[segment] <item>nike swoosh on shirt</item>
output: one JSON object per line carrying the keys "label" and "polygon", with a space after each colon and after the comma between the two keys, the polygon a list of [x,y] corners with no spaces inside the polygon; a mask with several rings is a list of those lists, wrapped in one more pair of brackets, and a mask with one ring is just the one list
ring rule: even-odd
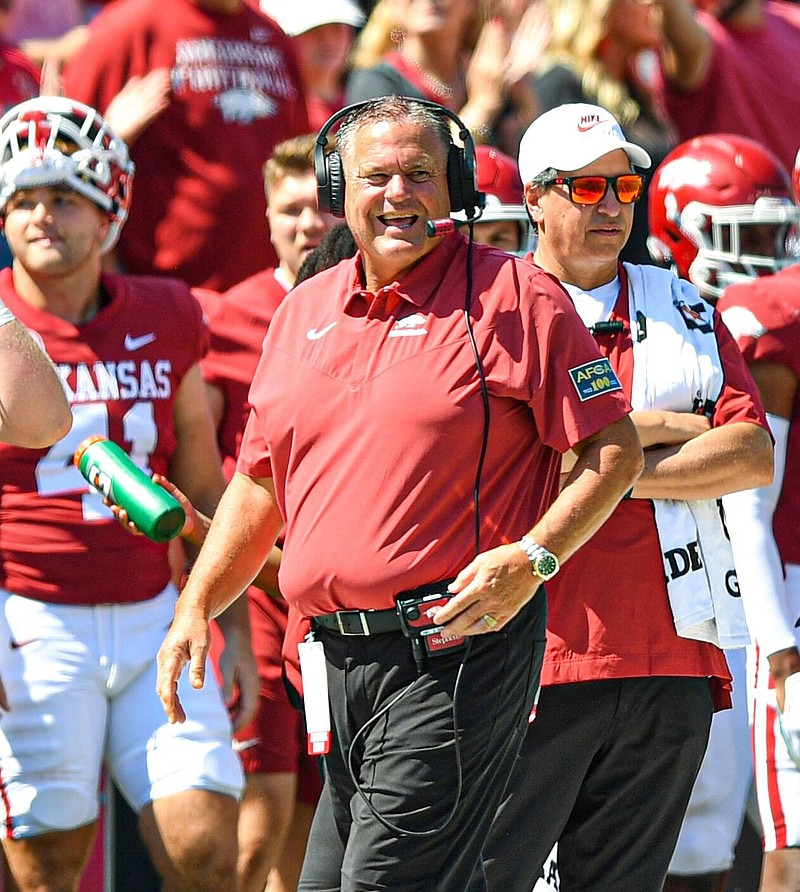
{"label": "nike swoosh on shirt", "polygon": [[156,337],[156,333],[152,332],[138,337],[135,337],[130,334],[126,334],[124,341],[125,349],[129,351],[135,351],[155,341]]}
{"label": "nike swoosh on shirt", "polygon": [[336,324],[336,322],[333,322],[321,329],[311,328],[307,333],[307,340],[316,340],[321,338],[331,330]]}

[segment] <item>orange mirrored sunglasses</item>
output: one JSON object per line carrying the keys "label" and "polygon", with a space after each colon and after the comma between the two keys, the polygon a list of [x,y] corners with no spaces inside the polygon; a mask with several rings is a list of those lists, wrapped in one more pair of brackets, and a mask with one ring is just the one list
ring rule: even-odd
{"label": "orange mirrored sunglasses", "polygon": [[604,198],[610,185],[620,203],[625,204],[630,204],[639,200],[643,194],[644,180],[643,175],[634,173],[610,177],[595,175],[588,175],[572,177],[557,177],[540,184],[544,186],[559,185],[567,185],[571,201],[580,205],[596,205]]}

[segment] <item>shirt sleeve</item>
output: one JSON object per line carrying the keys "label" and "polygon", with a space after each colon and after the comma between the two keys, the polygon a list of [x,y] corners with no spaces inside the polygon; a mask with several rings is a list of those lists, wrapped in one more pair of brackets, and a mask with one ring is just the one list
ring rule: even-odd
{"label": "shirt sleeve", "polygon": [[754,423],[768,429],[765,412],[754,381],[742,354],[722,320],[719,313],[715,313],[715,330],[725,375],[723,388],[715,408],[712,421],[714,427],[741,421]]}
{"label": "shirt sleeve", "polygon": [[252,406],[245,428],[239,452],[236,469],[241,473],[252,477],[265,478],[272,478],[272,469],[269,451],[264,434],[263,424],[258,415],[256,408]]}
{"label": "shirt sleeve", "polygon": [[490,362],[495,381],[503,383],[500,394],[525,401],[531,406],[540,440],[552,448],[563,453],[582,440],[628,414],[631,408],[621,384],[608,359],[602,356],[595,341],[579,317],[570,299],[557,280],[548,274],[538,272],[521,282],[520,326],[515,314],[507,314],[497,327],[496,350],[492,351]]}

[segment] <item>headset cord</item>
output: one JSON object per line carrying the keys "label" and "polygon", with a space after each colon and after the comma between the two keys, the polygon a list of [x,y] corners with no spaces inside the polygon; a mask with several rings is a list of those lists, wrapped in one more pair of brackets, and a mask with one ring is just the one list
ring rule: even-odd
{"label": "headset cord", "polygon": [[481,530],[480,501],[480,487],[484,464],[488,446],[488,442],[490,419],[490,407],[488,389],[485,373],[473,331],[471,316],[471,309],[473,285],[473,266],[472,259],[474,240],[474,221],[469,223],[469,232],[467,266],[467,283],[464,312],[467,331],[478,374],[483,408],[483,430],[480,453],[476,471],[473,495],[475,534],[475,552],[477,557],[481,552],[480,534]]}
{"label": "headset cord", "polygon": [[455,814],[461,799],[463,784],[463,773],[458,730],[457,696],[469,649],[469,643],[460,662],[453,691],[451,711],[454,731],[454,746],[456,769],[456,794],[452,807],[441,823],[435,827],[424,830],[405,829],[395,824],[383,815],[373,804],[357,777],[352,764],[355,747],[360,738],[401,699],[409,693],[417,682],[418,678],[411,682],[391,700],[361,726],[354,736],[348,749],[347,767],[352,783],[374,817],[386,828],[399,836],[428,837],[439,833],[449,824]]}

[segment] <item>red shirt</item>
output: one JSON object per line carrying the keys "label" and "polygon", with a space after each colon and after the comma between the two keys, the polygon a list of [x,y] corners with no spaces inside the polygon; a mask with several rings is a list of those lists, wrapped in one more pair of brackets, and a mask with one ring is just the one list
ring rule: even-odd
{"label": "red shirt", "polygon": [[3,112],[24,101],[39,95],[39,71],[35,64],[18,48],[0,41],[0,107]]}
{"label": "red shirt", "polygon": [[[800,266],[791,266],[773,276],[755,279],[751,282],[733,285],[726,289],[718,303],[718,309],[736,337],[738,345],[748,363],[773,363],[787,367],[800,380]],[[800,389],[798,389],[791,412],[785,471],[780,497],[773,519],[774,534],[784,562],[800,565]]]}
{"label": "red shirt", "polygon": [[221,295],[209,292],[197,294],[207,318],[211,334],[210,350],[201,364],[204,379],[224,394],[225,412],[218,430],[218,440],[227,479],[232,477],[246,419],[249,413],[248,392],[260,357],[263,340],[275,310],[286,295],[286,288],[275,278],[275,269],[268,269],[249,278]]}
{"label": "red shirt", "polygon": [[125,603],[149,599],[161,591],[169,580],[168,546],[130,535],[115,519],[72,463],[73,451],[86,437],[95,434],[105,435],[125,449],[144,470],[165,474],[177,444],[173,413],[175,397],[183,377],[206,351],[208,334],[200,308],[184,284],[175,280],[104,276],[103,285],[111,301],[92,319],[79,326],[27,305],[15,293],[10,269],[0,271],[0,298],[29,330],[42,340],[64,385],[73,415],[73,427],[66,437],[48,449],[25,449],[0,443],[0,585],[17,594],[46,602],[76,604]]}
{"label": "red shirt", "polygon": [[800,8],[793,2],[763,2],[764,25],[754,28],[737,28],[724,24],[702,10],[696,12],[699,21],[712,38],[713,46],[710,65],[703,84],[687,93],[665,81],[665,94],[668,113],[682,140],[709,133],[732,133],[756,140],[771,150],[789,171],[793,168],[798,142],[797,129],[786,124],[800,117],[800,68],[789,62],[800,54]]}
{"label": "red shirt", "polygon": [[132,207],[117,250],[124,267],[130,273],[160,273],[178,276],[190,285],[222,291],[277,262],[269,240],[262,169],[277,142],[308,131],[304,97],[290,39],[268,19],[247,5],[235,14],[213,14],[190,0],[118,0],[104,9],[90,24],[88,42],[64,70],[65,93],[102,111],[132,75],[141,75],[161,66],[171,70],[173,89],[170,104],[133,143],[130,151],[136,167]]}
{"label": "red shirt", "polygon": [[[613,678],[657,676],[712,677],[716,708],[730,707],[730,675],[723,652],[712,644],[677,636],[668,599],[664,566],[651,501],[642,499],[623,500],[600,530],[566,562],[557,576],[548,583],[548,636],[541,683],[547,685]],[[738,349],[720,319],[715,315],[715,332],[725,373],[725,383],[711,420],[713,428],[742,420],[764,425],[764,414],[752,390],[753,382]],[[633,372],[633,347],[630,334],[627,291],[623,290],[610,319],[624,322],[624,332],[596,336],[601,353],[608,357],[628,396],[631,392]]]}
{"label": "red shirt", "polygon": [[[204,379],[222,392],[224,399],[224,414],[217,433],[226,479],[233,475],[249,407],[247,400],[249,388],[260,357],[263,340],[275,310],[286,295],[286,288],[276,279],[274,268],[253,276],[221,295],[211,292],[197,292],[210,327],[210,349],[201,364]],[[280,675],[282,664],[281,653],[287,621],[288,607],[285,602],[272,597],[254,586],[246,589],[250,607],[252,648],[258,662],[259,677],[275,682]],[[252,737],[253,727],[249,726],[237,734],[242,741]]]}
{"label": "red shirt", "polygon": [[[456,575],[475,556],[473,490],[484,428],[481,388],[464,318],[467,245],[465,237],[453,233],[397,282],[373,295],[360,287],[360,258],[349,259],[297,286],[274,314],[250,394],[252,409],[240,455],[238,470],[256,477],[272,476],[286,527],[280,579],[283,595],[307,617],[344,608],[390,608],[397,592]],[[581,365],[598,362],[597,349],[558,283],[548,274],[503,252],[475,244],[473,258],[472,320],[489,392],[491,419],[480,493],[481,551],[515,540],[534,524],[556,497],[561,451],[619,419],[631,409],[621,392],[603,391],[581,398],[573,376]]]}

